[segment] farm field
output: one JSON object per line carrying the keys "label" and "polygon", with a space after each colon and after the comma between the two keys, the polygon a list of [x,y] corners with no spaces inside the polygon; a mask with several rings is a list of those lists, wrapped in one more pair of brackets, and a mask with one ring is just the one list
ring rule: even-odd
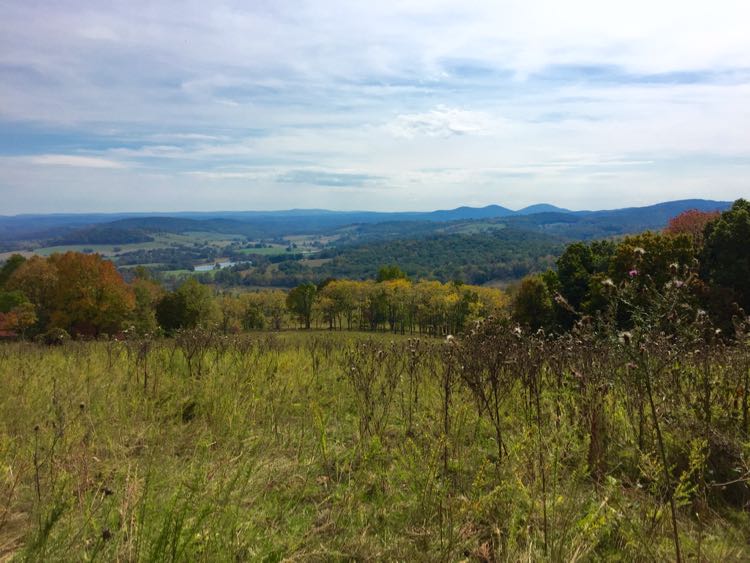
{"label": "farm field", "polygon": [[270,247],[258,248],[243,248],[240,252],[244,254],[254,254],[266,256],[272,256],[283,255],[288,253],[287,246],[281,245],[270,245]]}
{"label": "farm field", "polygon": [[197,244],[204,244],[222,248],[243,237],[236,235],[228,235],[224,234],[195,232],[182,234],[166,233],[154,234],[154,241],[130,244],[126,243],[114,245],[110,244],[89,244],[54,246],[36,248],[31,254],[37,254],[43,256],[48,256],[56,252],[61,253],[69,251],[77,252],[90,251],[109,257],[113,257],[131,251],[165,248],[177,245]]}
{"label": "farm field", "polygon": [[[684,560],[747,561],[750,523],[741,508],[747,493],[736,472],[746,455],[741,404],[733,403],[737,381],[750,358],[746,348],[705,349],[705,355],[680,354],[677,344],[640,342],[649,348],[644,362],[632,367],[634,347],[585,333],[552,341],[484,324],[460,341],[379,334],[312,332],[254,333],[226,337],[196,329],[171,339],[66,343],[55,348],[26,342],[0,345],[0,469],[0,559],[132,561],[328,560],[590,560],[649,561],[675,558],[669,503],[674,501],[680,546]],[[705,405],[704,370],[711,374],[710,423],[692,405]],[[651,369],[666,358],[672,363],[668,371]]]}

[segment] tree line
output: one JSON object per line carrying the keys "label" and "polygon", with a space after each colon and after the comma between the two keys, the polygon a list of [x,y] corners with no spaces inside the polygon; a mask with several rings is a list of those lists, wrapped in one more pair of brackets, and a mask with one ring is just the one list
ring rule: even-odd
{"label": "tree line", "polygon": [[[127,282],[113,264],[98,255],[69,252],[45,257],[13,255],[0,269],[0,337],[33,337],[56,331],[83,337],[116,334],[126,330],[139,334],[173,333],[178,330],[198,327],[218,329],[225,333],[257,329],[279,329],[292,327],[388,331],[439,335],[459,333],[472,321],[493,316],[509,316],[522,325],[551,332],[566,332],[581,318],[602,316],[612,305],[612,289],[626,282],[640,290],[632,296],[631,310],[646,305],[671,284],[687,284],[686,300],[706,311],[719,329],[731,332],[733,319],[750,308],[750,203],[741,199],[722,214],[688,211],[674,218],[663,232],[647,232],[621,239],[569,244],[556,263],[556,268],[523,279],[510,298],[497,289],[452,282],[409,280],[399,266],[381,267],[376,280],[328,279],[320,283],[305,282],[290,290],[246,291],[218,290],[191,277],[169,292],[142,267],[136,268]],[[629,325],[632,316],[625,307],[618,312],[621,325]]]}
{"label": "tree line", "polygon": [[329,279],[319,284],[304,283],[287,292],[281,290],[241,291],[218,290],[190,276],[171,292],[153,278],[145,267],[135,268],[128,283],[112,263],[98,255],[67,252],[46,257],[13,255],[0,270],[0,337],[39,337],[54,341],[68,336],[95,337],[126,332],[138,335],[172,334],[183,329],[201,328],[220,331],[225,334],[257,329],[312,328],[383,331],[440,335],[462,330],[468,322],[500,313],[508,303],[505,294],[497,289],[425,280],[410,281],[398,267],[383,267],[376,280]]}
{"label": "tree line", "polygon": [[[648,232],[626,237],[619,241],[607,240],[570,244],[556,262],[556,269],[524,278],[513,295],[512,314],[516,321],[531,328],[549,331],[566,331],[582,318],[601,316],[611,306],[613,289],[627,282],[638,289],[629,308],[646,307],[654,300],[654,292],[663,293],[672,284],[686,284],[685,300],[707,312],[720,330],[732,331],[732,318],[741,317],[750,307],[750,202],[738,200],[724,213],[689,210],[672,219],[662,232]],[[620,311],[618,320],[624,327],[631,322],[631,316],[625,308]]]}

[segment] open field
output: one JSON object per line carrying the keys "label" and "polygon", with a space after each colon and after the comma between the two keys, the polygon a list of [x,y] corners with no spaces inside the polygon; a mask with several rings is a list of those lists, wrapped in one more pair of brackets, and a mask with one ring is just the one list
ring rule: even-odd
{"label": "open field", "polygon": [[270,247],[258,248],[243,248],[240,252],[244,254],[256,254],[266,256],[274,256],[286,254],[292,252],[287,252],[287,246],[279,245],[271,245]]}
{"label": "open field", "polygon": [[[603,560],[634,561],[671,560],[674,556],[668,501],[653,422],[634,387],[639,371],[627,366],[627,352],[610,344],[543,343],[531,338],[518,347],[503,332],[497,341],[446,343],[442,340],[338,333],[263,333],[226,337],[196,331],[171,340],[119,342],[71,342],[57,348],[21,343],[0,345],[0,559],[133,561],[326,560]],[[684,382],[678,391],[670,378],[647,380],[653,385],[660,431],[665,437],[683,557],[687,560],[740,561],[750,558],[748,516],[737,504],[747,498],[744,482],[730,475],[744,451],[729,428],[740,426],[731,405],[738,367],[748,360],[745,352],[729,351],[706,361],[712,374],[713,417],[708,442],[702,443],[704,425],[691,406],[700,402],[701,361],[675,358],[674,368]],[[496,383],[473,387],[497,358],[506,362]],[[706,483],[701,467],[713,470],[715,483],[733,481],[722,490]],[[482,408],[480,386],[491,400]]]}
{"label": "open field", "polygon": [[178,245],[201,243],[221,248],[229,244],[238,237],[231,235],[218,235],[214,233],[192,233],[178,234],[164,233],[155,235],[153,241],[140,243],[112,245],[108,244],[104,245],[88,244],[44,247],[35,249],[33,253],[43,256],[48,256],[56,252],[65,252],[70,251],[81,252],[87,249],[108,257],[113,257],[128,252],[163,248]]}
{"label": "open field", "polygon": [[[13,251],[0,254],[0,261],[4,260],[15,254],[20,254],[29,257],[35,254],[42,256],[48,256],[54,253],[62,253],[70,251],[77,252],[90,251],[111,258],[129,252],[173,247],[179,245],[191,245],[196,243],[221,249],[235,242],[244,240],[245,236],[239,235],[208,232],[186,232],[181,234],[171,233],[159,233],[153,235],[154,241],[135,243],[111,244],[87,244],[65,245],[38,247],[31,251]],[[286,248],[279,246],[282,251]],[[273,249],[259,249],[263,250],[275,250]]]}

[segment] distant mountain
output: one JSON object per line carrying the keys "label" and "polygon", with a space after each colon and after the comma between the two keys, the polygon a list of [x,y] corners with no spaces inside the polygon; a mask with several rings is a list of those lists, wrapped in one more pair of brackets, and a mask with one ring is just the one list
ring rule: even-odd
{"label": "distant mountain", "polygon": [[428,213],[413,213],[414,219],[423,218],[434,221],[451,221],[473,219],[481,219],[510,216],[517,213],[509,209],[498,205],[490,205],[480,208],[476,208],[464,206],[451,210],[441,210]]}
{"label": "distant mountain", "polygon": [[[597,211],[572,211],[544,203],[530,206],[516,211],[497,205],[476,208],[464,206],[455,209],[426,212],[388,212],[311,210],[190,212],[167,213],[67,214],[0,216],[0,242],[31,240],[43,241],[84,239],[109,241],[121,236],[124,242],[146,237],[149,233],[203,231],[242,235],[253,238],[271,238],[295,234],[328,233],[353,225],[383,225],[370,231],[375,236],[379,230],[395,233],[407,230],[425,232],[439,230],[444,223],[473,222],[506,223],[517,227],[575,239],[602,237],[663,228],[669,219],[688,209],[697,209],[705,211],[727,209],[732,202],[691,199],[661,203],[649,206]],[[102,228],[87,233],[94,225]]]}
{"label": "distant mountain", "polygon": [[666,224],[669,219],[689,209],[696,209],[700,211],[723,211],[731,207],[733,202],[698,199],[686,199],[660,203],[648,206],[596,211],[577,212],[588,215],[597,214],[604,217],[628,217],[634,215],[647,215],[655,220],[659,220]]}
{"label": "distant mountain", "polygon": [[553,212],[568,213],[573,213],[572,211],[549,204],[542,203],[529,206],[516,211],[512,214],[517,215],[527,215],[539,213]]}
{"label": "distant mountain", "polygon": [[703,211],[723,211],[731,207],[731,202],[692,199],[661,203],[650,206],[598,211],[561,212],[541,213],[526,215],[517,215],[504,219],[503,221],[518,228],[534,230],[562,237],[569,240],[584,240],[638,233],[647,230],[662,230],[670,219],[689,209],[697,209]]}

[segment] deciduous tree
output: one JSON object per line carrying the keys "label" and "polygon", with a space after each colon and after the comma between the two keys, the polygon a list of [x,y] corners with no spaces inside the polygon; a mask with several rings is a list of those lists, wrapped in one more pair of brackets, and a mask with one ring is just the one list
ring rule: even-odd
{"label": "deciduous tree", "polygon": [[306,329],[310,329],[314,302],[317,295],[317,287],[313,284],[308,282],[300,285],[291,290],[287,296],[286,302],[288,309],[298,317],[301,323],[303,323]]}

